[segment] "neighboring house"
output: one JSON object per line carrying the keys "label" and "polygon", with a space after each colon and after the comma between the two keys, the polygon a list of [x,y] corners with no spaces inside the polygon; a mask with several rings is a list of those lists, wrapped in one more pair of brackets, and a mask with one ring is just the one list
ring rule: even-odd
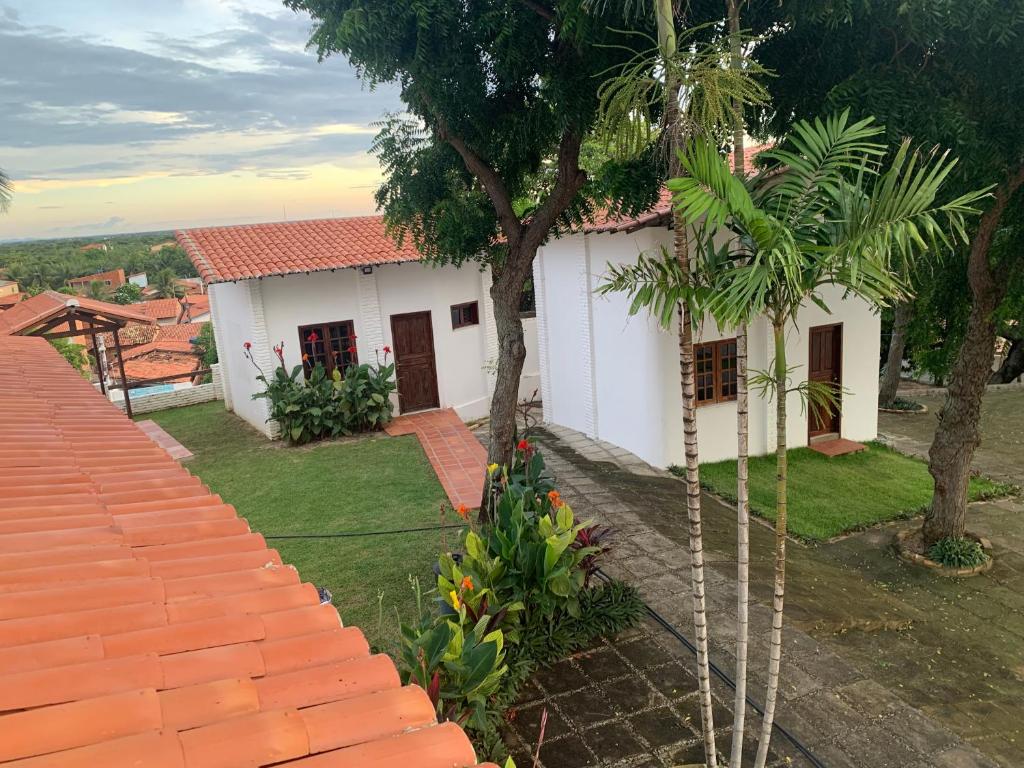
{"label": "neighboring house", "polygon": [[203,292],[184,296],[181,301],[182,309],[179,319],[179,323],[201,323],[210,321],[211,317],[209,296]]}
{"label": "neighboring house", "polygon": [[133,274],[128,276],[128,282],[142,289],[146,289],[148,285],[148,276],[146,272]]}
{"label": "neighboring house", "polygon": [[174,240],[170,240],[152,245],[149,249],[150,253],[158,253],[167,248],[172,248],[177,247],[177,242]]}
{"label": "neighboring house", "polygon": [[124,352],[124,367],[126,376],[129,381],[142,381],[154,379],[163,379],[162,383],[189,382],[195,378],[193,372],[201,367],[201,359],[189,341],[158,339],[150,343],[140,345]]}
{"label": "neighboring house", "polygon": [[21,291],[17,282],[12,280],[0,279],[0,299],[9,298],[13,296],[17,296]]}
{"label": "neighboring house", "polygon": [[[645,312],[629,317],[629,299],[625,294],[595,295],[608,263],[635,263],[640,252],[673,247],[667,198],[649,213],[632,219],[599,221],[579,233],[552,240],[541,248],[534,265],[539,353],[545,421],[578,430],[626,449],[657,467],[684,463],[679,360],[677,327],[667,333]],[[787,362],[793,369],[793,385],[808,378],[837,381],[844,389],[840,413],[823,426],[811,419],[796,393],[789,395],[787,421],[791,447],[808,445],[809,439],[834,434],[857,441],[876,438],[880,317],[864,300],[844,296],[840,289],[826,288],[823,293],[832,315],[809,303],[787,331]],[[706,317],[695,339],[700,460],[715,461],[736,457],[736,350],[734,329],[719,329],[712,319]],[[775,403],[750,392],[750,454],[770,453],[775,447]],[[749,329],[749,370],[767,370],[773,354],[770,324],[761,317]]]}
{"label": "neighboring house", "polygon": [[136,302],[131,305],[134,309],[156,320],[159,325],[172,325],[177,324],[182,314],[183,307],[180,300],[175,298],[163,298],[146,301]]}
{"label": "neighboring house", "polygon": [[79,252],[97,251],[101,251],[105,252],[109,250],[108,245],[102,242],[95,242],[84,245],[79,248]]}
{"label": "neighboring house", "polygon": [[[284,361],[289,368],[301,364],[303,354],[331,369],[352,363],[381,361],[388,346],[397,360],[398,408],[401,412],[451,406],[466,420],[488,413],[497,353],[497,339],[489,294],[490,272],[473,264],[460,269],[423,263],[410,242],[399,248],[386,232],[382,217],[360,217],[185,230],[176,234],[207,286],[224,385],[226,406],[269,435],[267,400],[251,398],[260,389],[253,366],[243,355],[243,344],[251,341],[253,357],[269,375],[276,362],[270,347],[284,341]],[[523,321],[528,353],[519,395],[528,397],[539,384],[535,321],[531,316]]]}
{"label": "neighboring house", "polygon": [[[88,291],[90,286],[93,282],[100,282],[111,292],[127,282],[125,276],[124,269],[119,269],[72,278],[67,281],[67,285],[77,292],[84,293]],[[104,250],[106,249],[105,244],[95,244],[102,245]]]}
{"label": "neighboring house", "polygon": [[27,297],[27,295],[21,292],[2,296],[0,296],[0,313],[15,306]]}

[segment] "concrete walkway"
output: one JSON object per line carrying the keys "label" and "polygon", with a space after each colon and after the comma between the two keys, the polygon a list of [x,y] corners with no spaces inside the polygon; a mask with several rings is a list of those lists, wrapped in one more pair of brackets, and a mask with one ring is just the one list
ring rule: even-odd
{"label": "concrete walkway", "polygon": [[464,505],[470,509],[479,507],[482,496],[486,470],[486,452],[470,430],[452,409],[444,409],[419,412],[398,416],[386,425],[385,430],[391,436],[410,434],[417,436],[453,507]]}
{"label": "concrete walkway", "polygon": [[[791,545],[784,657],[778,721],[802,740],[824,765],[834,768],[870,766],[877,768],[983,768],[1024,763],[1024,754],[1017,752],[1001,701],[988,706],[1006,743],[995,744],[976,737],[985,724],[979,712],[962,713],[978,728],[976,733],[942,711],[965,698],[961,675],[945,684],[946,666],[962,651],[951,645],[945,657],[936,657],[946,639],[940,631],[926,651],[918,645],[924,637],[902,637],[935,610],[934,603],[946,600],[927,598],[929,582],[914,573],[909,578],[921,581],[915,596],[894,596],[859,559],[867,549],[890,569],[907,569],[887,553],[884,541],[891,533],[876,532],[842,542],[851,554],[836,557],[827,549]],[[692,636],[685,502],[682,482],[617,449],[562,428],[535,434],[563,494],[579,517],[613,525],[621,532],[608,571],[637,585],[646,601],[682,631]],[[704,503],[708,593],[713,661],[731,674],[734,664],[735,600],[735,511],[705,495]],[[767,527],[752,525],[751,673],[749,693],[763,701],[770,615],[772,535]],[[727,723],[731,692],[719,690],[723,711],[716,724]],[[676,655],[692,671],[693,659],[677,646],[661,643]],[[904,696],[899,679],[921,679],[912,696]],[[990,658],[971,668],[980,685]],[[931,707],[922,704],[921,690],[932,686]],[[934,634],[943,620],[939,614],[925,625]],[[727,725],[720,746],[729,749]],[[976,741],[998,764],[967,740]],[[748,724],[756,730],[758,718],[751,716]],[[773,743],[783,748],[786,743],[777,736]],[[674,765],[663,753],[661,765]],[[890,665],[903,665],[898,675]],[[887,650],[894,641],[898,652]]]}
{"label": "concrete walkway", "polygon": [[181,462],[193,457],[193,453],[181,444],[154,421],[149,419],[136,422],[138,427],[155,443],[162,448],[174,459]]}

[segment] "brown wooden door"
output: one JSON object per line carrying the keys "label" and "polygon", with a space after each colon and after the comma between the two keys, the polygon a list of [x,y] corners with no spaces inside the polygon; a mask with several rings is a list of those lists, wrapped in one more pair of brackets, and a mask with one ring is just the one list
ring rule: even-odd
{"label": "brown wooden door", "polygon": [[396,373],[400,410],[404,413],[439,406],[439,400],[433,340],[431,315],[429,311],[390,316],[396,364]]}
{"label": "brown wooden door", "polygon": [[[828,383],[835,388],[837,395],[841,398],[842,324],[836,325],[814,327],[810,329],[809,372],[809,380]],[[838,408],[832,409],[821,406],[812,406],[808,408],[809,425],[809,437],[832,433],[839,434],[841,414]]]}

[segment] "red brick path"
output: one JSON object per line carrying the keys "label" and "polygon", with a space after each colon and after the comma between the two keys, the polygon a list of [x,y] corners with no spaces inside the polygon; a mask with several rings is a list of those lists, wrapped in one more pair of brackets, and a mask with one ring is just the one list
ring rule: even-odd
{"label": "red brick path", "polygon": [[486,452],[484,448],[452,409],[446,409],[414,413],[397,417],[384,428],[390,436],[416,434],[453,506],[463,504],[468,508],[477,508],[481,499],[486,470]]}

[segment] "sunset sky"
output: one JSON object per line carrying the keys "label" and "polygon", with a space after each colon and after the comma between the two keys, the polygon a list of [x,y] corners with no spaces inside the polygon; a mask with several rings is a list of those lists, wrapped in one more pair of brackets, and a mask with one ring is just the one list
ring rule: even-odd
{"label": "sunset sky", "polygon": [[0,0],[0,102],[4,117],[0,133],[0,165],[15,182],[12,210],[0,217],[0,238],[83,236],[203,225],[362,214],[373,210],[372,192],[381,178],[375,159],[366,152],[375,131],[371,123],[402,108],[395,89],[366,90],[342,56],[321,63],[305,48],[311,21],[272,0],[96,0]]}

